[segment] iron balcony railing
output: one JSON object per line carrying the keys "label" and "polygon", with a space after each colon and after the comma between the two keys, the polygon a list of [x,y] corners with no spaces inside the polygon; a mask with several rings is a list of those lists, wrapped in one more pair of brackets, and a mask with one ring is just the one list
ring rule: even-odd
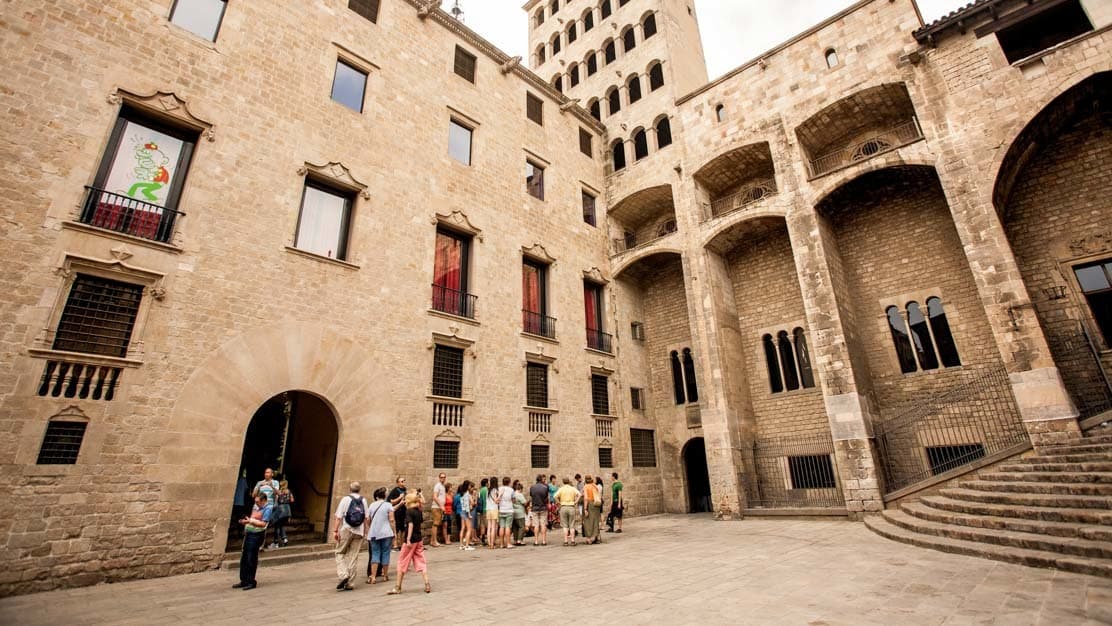
{"label": "iron balcony railing", "polygon": [[607,353],[612,353],[612,335],[596,329],[586,328],[587,338],[587,342],[588,348]]}
{"label": "iron balcony railing", "polygon": [[712,200],[710,207],[710,213],[709,218],[719,217],[739,210],[777,193],[775,180],[769,179],[755,182],[745,186],[731,194]]}
{"label": "iron balcony railing", "polygon": [[908,121],[882,130],[873,131],[862,139],[815,158],[810,163],[812,178],[820,176],[902,147],[923,139],[923,135],[917,119],[913,117]]}
{"label": "iron balcony railing", "polygon": [[437,284],[433,284],[432,308],[437,311],[471,319],[475,319],[475,304],[478,297],[466,292],[453,289]]}
{"label": "iron balcony railing", "polygon": [[758,439],[741,451],[745,467],[748,508],[840,508],[845,506],[838,478],[832,438],[829,434],[811,434]]}
{"label": "iron balcony railing", "polygon": [[160,206],[101,189],[85,186],[86,194],[79,221],[95,227],[163,243],[170,243],[175,222],[183,213],[174,209]]}
{"label": "iron balcony railing", "polygon": [[645,239],[640,239],[635,235],[631,233],[621,238],[616,238],[612,240],[614,252],[611,255],[616,255],[646,246],[674,234],[678,230],[672,229],[661,233],[656,236]]}
{"label": "iron balcony railing", "polygon": [[552,339],[556,339],[556,319],[539,313],[523,309],[522,311],[524,332]]}

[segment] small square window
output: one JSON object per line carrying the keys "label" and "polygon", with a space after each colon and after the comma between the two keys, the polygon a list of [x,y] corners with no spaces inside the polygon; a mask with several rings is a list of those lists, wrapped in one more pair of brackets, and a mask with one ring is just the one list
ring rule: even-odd
{"label": "small square window", "polygon": [[645,341],[645,336],[644,325],[640,322],[631,322],[631,336],[633,340],[638,341]]}
{"label": "small square window", "polygon": [[371,22],[377,22],[380,0],[349,0],[348,8]]}
{"label": "small square window", "polygon": [[227,4],[227,0],[176,0],[170,14],[170,21],[175,24],[209,41],[215,41],[218,33]]}
{"label": "small square window", "polygon": [[328,187],[313,180],[306,180],[298,222],[294,247],[318,255],[342,260],[346,259],[346,252],[353,194]]}
{"label": "small square window", "polygon": [[543,101],[539,98],[528,92],[526,97],[527,109],[527,118],[539,125],[543,125]]}
{"label": "small square window", "polygon": [[593,157],[593,138],[591,133],[581,128],[579,132],[579,141],[580,151],[588,157]]}
{"label": "small square window", "polygon": [[51,421],[48,425],[40,449],[36,463],[40,465],[59,464],[75,464],[77,460],[86,430],[87,423],[83,422]]}
{"label": "small square window", "polygon": [[608,447],[600,447],[598,450],[599,467],[605,469],[614,468],[613,455],[613,449]]}
{"label": "small square window", "polygon": [[472,129],[467,127],[453,119],[450,121],[449,140],[449,154],[455,159],[465,165],[471,165],[472,137],[473,133]]}
{"label": "small square window", "polygon": [[433,467],[437,469],[455,469],[459,467],[459,455],[460,441],[454,441],[438,440],[434,441],[433,462]]}
{"label": "small square window", "polygon": [[540,200],[544,200],[544,167],[527,160],[525,176],[526,178],[526,191],[532,196]]}
{"label": "small square window", "polygon": [[531,468],[538,469],[548,468],[550,465],[550,457],[549,453],[550,447],[547,445],[533,444],[531,447]]}
{"label": "small square window", "polygon": [[597,222],[596,211],[596,197],[588,192],[584,191],[582,193],[582,202],[583,218],[584,222],[592,226],[596,226]]}
{"label": "small square window", "polygon": [[337,60],[331,99],[357,112],[362,113],[367,79],[368,74],[341,60]]}
{"label": "small square window", "polygon": [[631,428],[630,431],[632,462],[632,467],[656,467],[655,440],[655,434],[653,430]]}
{"label": "small square window", "polygon": [[476,56],[468,52],[458,45],[455,49],[454,69],[455,73],[460,76],[473,83],[475,82],[476,66]]}
{"label": "small square window", "polygon": [[632,387],[630,388],[631,402],[631,409],[640,411],[644,409],[644,388]]}

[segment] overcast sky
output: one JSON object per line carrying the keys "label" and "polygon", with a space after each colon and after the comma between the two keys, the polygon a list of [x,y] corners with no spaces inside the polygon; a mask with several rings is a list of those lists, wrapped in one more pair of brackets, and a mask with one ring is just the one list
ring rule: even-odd
{"label": "overcast sky", "polygon": [[[694,0],[699,19],[709,77],[714,78],[747,61],[852,4],[854,0]],[[466,24],[511,55],[519,55],[527,59],[528,36],[526,14],[520,9],[525,0],[458,0],[464,10]],[[971,0],[918,0],[925,20],[929,22],[965,4]],[[443,0],[443,9],[450,10],[456,0]]]}

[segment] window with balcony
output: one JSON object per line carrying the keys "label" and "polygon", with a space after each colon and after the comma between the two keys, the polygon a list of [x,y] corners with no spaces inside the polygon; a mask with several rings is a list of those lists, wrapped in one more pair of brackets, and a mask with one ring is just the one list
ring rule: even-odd
{"label": "window with balcony", "polygon": [[380,0],[349,0],[348,4],[348,8],[373,23],[377,21],[380,5]]}
{"label": "window with balcony", "polygon": [[528,258],[523,261],[523,299],[522,308],[524,332],[553,339],[556,337],[555,328],[555,319],[548,316],[547,293],[547,279],[548,265]]}
{"label": "window with balcony", "polygon": [[218,34],[227,4],[227,0],[175,0],[169,18],[171,22],[209,41],[215,41]]}
{"label": "window with balcony", "polygon": [[1106,259],[1101,261],[1075,267],[1074,272],[1091,314],[1107,345],[1112,346],[1112,259]]}
{"label": "window with balcony", "polygon": [[332,100],[362,114],[363,110],[367,80],[367,73],[342,60],[337,60],[335,68],[334,78],[331,95]]}
{"label": "window with balcony", "polygon": [[611,352],[611,336],[604,331],[603,287],[590,281],[584,281],[584,293],[585,315],[587,338],[587,344],[589,348],[607,353]]}
{"label": "window with balcony", "polygon": [[544,167],[530,160],[526,160],[525,179],[526,190],[528,194],[539,200],[544,200]]}
{"label": "window with balcony", "polygon": [[639,467],[656,467],[655,438],[655,431],[648,429],[642,429],[630,428],[630,435],[632,466],[636,468]]}
{"label": "window with balcony", "polygon": [[526,367],[526,405],[530,407],[541,408],[548,408],[549,404],[548,383],[548,367],[546,364],[529,362]]}
{"label": "window with balcony", "polygon": [[73,282],[56,329],[52,348],[59,351],[74,352],[123,358],[127,355],[143,294],[144,286],[85,274],[78,274]]}
{"label": "window with balcony", "polygon": [[294,247],[323,257],[346,260],[352,209],[356,194],[349,191],[331,187],[314,179],[306,178],[297,225]]}
{"label": "window with balcony", "polygon": [[591,379],[592,407],[592,413],[596,415],[611,415],[608,387],[609,379],[606,375],[600,374],[592,374]]}
{"label": "window with balcony", "polygon": [[475,314],[474,310],[475,296],[468,294],[470,237],[442,228],[437,228],[436,235],[434,266],[433,297],[432,308],[437,311],[473,319]]}

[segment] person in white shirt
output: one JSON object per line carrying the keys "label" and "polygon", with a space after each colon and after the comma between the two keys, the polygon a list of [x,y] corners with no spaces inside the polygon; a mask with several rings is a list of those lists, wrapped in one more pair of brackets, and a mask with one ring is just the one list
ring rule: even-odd
{"label": "person in white shirt", "polygon": [[368,507],[366,499],[360,495],[361,486],[359,482],[351,482],[350,487],[350,494],[342,498],[335,513],[334,538],[336,542],[335,557],[339,580],[336,590],[347,591],[354,589],[351,584],[356,574],[356,562],[363,545],[370,521],[367,515]]}
{"label": "person in white shirt", "polygon": [[[440,547],[439,537],[441,529],[443,526],[443,519],[446,490],[445,486],[446,476],[444,473],[439,473],[438,481],[434,486],[434,494],[431,508],[432,534],[430,540],[430,547]],[[445,537],[445,545],[450,545],[450,537]]]}
{"label": "person in white shirt", "polygon": [[498,488],[496,499],[498,506],[498,535],[495,546],[510,549],[512,541],[511,537],[514,512],[513,508],[514,490],[511,484],[511,480],[508,476],[502,478],[502,486]]}

